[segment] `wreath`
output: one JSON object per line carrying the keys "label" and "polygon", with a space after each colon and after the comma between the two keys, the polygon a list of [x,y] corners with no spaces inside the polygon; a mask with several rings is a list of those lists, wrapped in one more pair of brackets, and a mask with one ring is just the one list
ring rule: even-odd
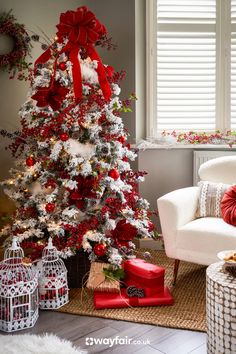
{"label": "wreath", "polygon": [[12,51],[8,53],[0,55],[0,70],[7,71],[10,73],[12,78],[15,76],[16,72],[19,72],[18,78],[28,78],[24,75],[24,71],[29,69],[30,63],[27,62],[26,57],[30,54],[32,47],[31,43],[31,39],[26,30],[24,25],[17,23],[16,18],[12,15],[11,11],[7,13],[2,13],[0,16],[0,33],[8,36],[12,38],[14,42],[14,45]]}

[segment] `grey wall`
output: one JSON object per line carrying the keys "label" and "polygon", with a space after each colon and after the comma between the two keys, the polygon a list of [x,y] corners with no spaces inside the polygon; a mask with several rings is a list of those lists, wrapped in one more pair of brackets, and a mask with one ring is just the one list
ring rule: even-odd
{"label": "grey wall", "polygon": [[[157,198],[171,191],[193,185],[192,184],[193,178],[193,149],[174,149],[170,150],[164,149],[148,149],[144,151],[140,151],[138,159],[139,170],[143,170],[148,173],[143,183],[140,183],[139,188],[140,194],[150,202],[150,208],[155,211],[157,210]],[[158,227],[158,231],[160,231],[160,225],[157,218],[153,217],[152,219]]]}
{"label": "grey wall", "polygon": [[[24,23],[27,29],[40,33],[39,28],[43,30],[49,37],[54,38],[56,30],[55,26],[59,21],[60,13],[72,9],[72,10],[82,5],[87,5],[95,13],[98,18],[106,27],[115,44],[119,45],[116,51],[99,50],[104,63],[113,66],[118,72],[122,69],[127,70],[127,77],[122,83],[122,93],[121,98],[127,97],[130,93],[135,91],[135,0],[82,0],[78,1],[72,0],[1,0],[0,5],[0,11],[8,11],[12,9],[14,15],[20,23]],[[18,113],[20,106],[24,103],[28,90],[28,84],[14,80],[9,80],[8,74],[0,71],[0,83],[1,87],[0,104],[0,129],[15,130],[19,127],[19,120]],[[9,152],[5,151],[5,147],[8,143],[7,140],[0,137],[0,180],[7,178],[9,169],[13,164],[13,159]],[[131,114],[124,114],[124,122],[131,134],[131,143],[135,134],[135,105]],[[0,211],[10,209],[11,205],[1,193],[0,200]],[[39,45],[35,45],[32,54],[32,62],[42,53]]]}
{"label": "grey wall", "polygon": [[192,171],[193,161],[193,154],[192,149],[174,149],[170,150],[162,149],[148,149],[144,151],[140,151],[138,160],[139,164],[139,169],[144,170],[148,173],[144,182],[140,184],[140,193],[146,197],[151,204],[152,208],[156,208],[156,202],[157,198],[164,194],[176,189],[192,185],[193,175]]}

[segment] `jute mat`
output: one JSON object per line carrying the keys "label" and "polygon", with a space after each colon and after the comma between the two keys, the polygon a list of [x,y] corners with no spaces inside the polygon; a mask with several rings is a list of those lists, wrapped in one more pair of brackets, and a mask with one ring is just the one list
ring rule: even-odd
{"label": "jute mat", "polygon": [[142,323],[157,325],[167,327],[195,330],[198,331],[206,331],[205,314],[205,277],[206,267],[186,262],[180,262],[177,284],[173,287],[171,284],[173,272],[173,260],[166,257],[164,251],[154,251],[148,250],[152,256],[149,262],[163,266],[166,270],[166,285],[168,285],[173,295],[175,302],[173,306],[143,307],[95,310],[93,304],[92,293],[86,289],[86,293],[83,292],[82,301],[81,300],[81,289],[70,289],[70,302],[62,307],[58,311],[67,313],[91,316]]}

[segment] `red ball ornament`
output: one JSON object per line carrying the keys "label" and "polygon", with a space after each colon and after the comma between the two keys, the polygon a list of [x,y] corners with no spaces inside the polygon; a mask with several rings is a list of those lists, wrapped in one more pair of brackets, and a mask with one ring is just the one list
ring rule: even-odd
{"label": "red ball ornament", "polygon": [[60,134],[60,139],[63,141],[67,141],[69,139],[69,135],[67,133],[64,133]]}
{"label": "red ball ornament", "polygon": [[106,247],[104,244],[96,244],[93,249],[93,250],[95,254],[96,255],[100,257],[104,256],[106,253],[107,248]]}
{"label": "red ball ornament", "polygon": [[53,212],[55,209],[55,204],[53,203],[47,203],[45,207],[45,210],[49,213]]}
{"label": "red ball ornament", "polygon": [[31,156],[30,156],[26,159],[26,163],[28,167],[32,167],[35,163],[35,159]]}
{"label": "red ball ornament", "polygon": [[65,71],[67,68],[67,66],[65,62],[61,62],[61,64],[60,62],[58,66],[60,70]]}
{"label": "red ball ornament", "polygon": [[108,174],[109,176],[115,180],[117,180],[120,176],[119,172],[117,172],[119,171],[115,169],[111,169]]}

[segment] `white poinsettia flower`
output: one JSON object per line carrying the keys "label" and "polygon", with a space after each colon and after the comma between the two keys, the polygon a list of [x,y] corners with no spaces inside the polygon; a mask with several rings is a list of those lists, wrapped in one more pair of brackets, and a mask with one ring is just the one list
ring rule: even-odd
{"label": "white poinsettia flower", "polygon": [[89,144],[88,143],[84,144],[74,139],[70,138],[69,140],[64,143],[64,147],[67,152],[68,153],[73,156],[80,156],[84,158],[85,159],[90,159],[95,153],[95,149],[96,149],[95,145]]}
{"label": "white poinsettia flower", "polygon": [[118,96],[119,95],[121,91],[120,87],[116,84],[114,84],[112,85],[113,93]]}
{"label": "white poinsettia flower", "polygon": [[87,60],[81,60],[79,57],[80,61],[81,70],[82,78],[83,80],[90,83],[98,83],[98,76],[97,72],[93,66],[95,65],[91,65],[91,60],[90,62]]}

